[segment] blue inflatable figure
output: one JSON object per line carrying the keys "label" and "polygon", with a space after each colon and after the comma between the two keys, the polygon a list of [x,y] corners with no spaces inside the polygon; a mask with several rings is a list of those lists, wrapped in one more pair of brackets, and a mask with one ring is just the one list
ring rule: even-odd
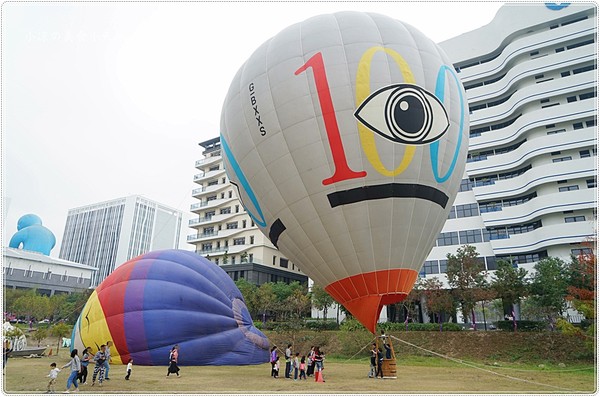
{"label": "blue inflatable figure", "polygon": [[9,243],[9,248],[20,248],[24,250],[41,253],[48,256],[56,243],[56,239],[53,233],[43,225],[40,217],[34,214],[28,214],[23,216],[18,221],[17,228],[18,232],[14,234]]}

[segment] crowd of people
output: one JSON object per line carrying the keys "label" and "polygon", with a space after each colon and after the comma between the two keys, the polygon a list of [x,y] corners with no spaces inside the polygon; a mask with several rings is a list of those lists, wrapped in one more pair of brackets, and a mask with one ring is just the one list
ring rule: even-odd
{"label": "crowd of people", "polygon": [[[322,379],[322,373],[324,366],[324,360],[325,356],[324,352],[320,350],[319,346],[312,346],[309,352],[305,355],[300,356],[299,352],[292,353],[292,344],[288,344],[284,352],[285,367],[284,372],[284,378],[296,381],[301,380],[307,380],[307,377],[315,376],[316,371]],[[271,377],[275,378],[279,378],[280,374],[280,368],[281,362],[279,354],[279,350],[277,346],[273,346],[270,353],[271,373]]]}

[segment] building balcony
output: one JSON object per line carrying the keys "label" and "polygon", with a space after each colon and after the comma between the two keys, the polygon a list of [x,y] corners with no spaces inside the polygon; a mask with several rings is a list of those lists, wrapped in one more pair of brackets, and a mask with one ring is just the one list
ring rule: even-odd
{"label": "building balcony", "polygon": [[489,240],[496,255],[503,255],[527,253],[542,250],[552,246],[569,244],[574,243],[580,243],[590,237],[595,236],[594,221],[583,221],[585,222],[562,223],[545,226],[526,233],[510,235],[508,238],[501,239]]}
{"label": "building balcony", "polygon": [[[531,110],[521,116],[510,126],[492,131],[484,132],[479,136],[469,138],[469,151],[488,149],[517,142],[524,138],[528,132],[536,128],[543,128],[549,124],[556,124],[566,122],[573,122],[580,121],[586,118],[596,117],[597,111],[595,101],[586,100],[562,105],[549,108]],[[564,132],[571,134],[576,131],[570,130]],[[477,128],[472,125],[471,123],[471,128]]]}
{"label": "building balcony", "polygon": [[232,185],[228,184],[219,183],[213,185],[200,187],[192,190],[192,196],[195,198],[201,198],[201,197],[210,193],[217,192],[231,186]]}
{"label": "building balcony", "polygon": [[[583,39],[590,36],[594,37],[596,30],[596,18],[590,18],[587,20],[552,30],[543,29],[530,35],[516,39],[511,42],[502,50],[502,54],[490,62],[482,63],[478,65],[462,69],[460,75],[462,81],[467,82],[483,78],[499,72],[504,69],[508,69],[516,57],[525,56],[534,49],[545,48],[552,48],[552,46],[559,46],[566,41],[571,40]],[[497,35],[497,31],[490,27],[489,35],[481,34],[485,32],[478,29],[479,40],[482,41],[471,47],[477,48],[483,54],[492,52],[498,48],[506,38]],[[451,49],[445,48],[446,51],[455,52]]]}
{"label": "building balcony", "polygon": [[225,174],[225,170],[224,169],[220,169],[218,170],[210,171],[198,173],[199,174],[194,175],[194,182],[199,183],[200,183],[208,179],[214,178]]}
{"label": "building balcony", "polygon": [[499,172],[521,166],[534,157],[558,151],[564,151],[589,146],[595,146],[597,141],[597,133],[595,129],[591,127],[577,130],[576,134],[572,133],[554,134],[555,135],[541,137],[527,141],[515,150],[507,153],[491,155],[484,160],[471,162],[467,164],[467,174],[472,177],[492,172]]}
{"label": "building balcony", "polygon": [[486,227],[495,227],[504,225],[525,223],[531,221],[535,218],[557,212],[583,210],[597,207],[597,201],[596,199],[597,189],[593,188],[583,188],[579,190],[564,192],[559,192],[536,197],[523,204],[505,207],[501,207],[500,211],[481,213],[481,216]]}
{"label": "building balcony", "polygon": [[[557,163],[550,163],[533,168],[522,174],[514,178],[495,181],[489,185],[474,187],[473,192],[477,201],[487,201],[525,194],[529,190],[541,185],[562,180],[574,180],[580,178],[589,178],[593,177],[597,174],[596,165],[596,156]],[[560,190],[557,184],[556,191]],[[580,185],[580,189],[585,188]]]}
{"label": "building balcony", "polygon": [[195,163],[195,167],[199,169],[210,165],[222,161],[222,155],[221,157],[220,152],[219,150],[218,154],[213,154],[212,156],[202,159],[196,161]]}
{"label": "building balcony", "polygon": [[196,213],[199,211],[221,206],[231,201],[236,200],[238,199],[234,197],[230,198],[218,199],[216,199],[192,204],[190,207],[191,212],[195,212]]}

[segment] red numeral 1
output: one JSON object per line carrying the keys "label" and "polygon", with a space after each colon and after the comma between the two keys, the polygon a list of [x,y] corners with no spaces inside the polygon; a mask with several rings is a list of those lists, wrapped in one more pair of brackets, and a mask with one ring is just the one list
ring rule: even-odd
{"label": "red numeral 1", "polygon": [[364,171],[356,172],[350,169],[345,154],[333,105],[323,60],[322,53],[318,52],[313,56],[302,66],[294,73],[297,75],[305,71],[310,67],[312,68],[318,95],[320,105],[323,116],[328,139],[335,167],[334,174],[329,178],[322,180],[323,185],[327,185],[349,179],[366,177],[367,173]]}

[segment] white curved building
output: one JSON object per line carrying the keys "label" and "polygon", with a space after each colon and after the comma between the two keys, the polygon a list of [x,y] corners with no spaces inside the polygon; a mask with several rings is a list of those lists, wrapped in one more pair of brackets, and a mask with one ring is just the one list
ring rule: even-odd
{"label": "white curved building", "polygon": [[530,271],[535,263],[545,257],[559,257],[568,261],[571,255],[589,249],[585,242],[596,235],[597,197],[597,20],[595,4],[571,3],[523,3],[505,5],[498,11],[492,23],[439,44],[452,60],[465,87],[469,102],[471,123],[468,161],[462,185],[450,215],[422,270],[422,276],[436,276],[445,281],[446,256],[466,244],[475,246],[488,270],[496,269],[496,259],[508,259]]}

